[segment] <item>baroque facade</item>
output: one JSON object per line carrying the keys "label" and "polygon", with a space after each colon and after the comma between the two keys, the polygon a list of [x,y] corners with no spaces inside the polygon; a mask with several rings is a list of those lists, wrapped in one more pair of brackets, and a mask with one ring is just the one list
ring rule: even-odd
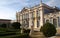
{"label": "baroque facade", "polygon": [[42,27],[44,23],[49,22],[55,25],[56,28],[60,27],[60,9],[59,8],[55,6],[56,7],[51,7],[43,3],[40,3],[40,4],[33,7],[29,8],[24,7],[22,10],[16,13],[16,18],[17,22],[21,23],[24,28],[29,28],[30,30],[32,25],[34,29],[40,29],[41,27],[41,25]]}

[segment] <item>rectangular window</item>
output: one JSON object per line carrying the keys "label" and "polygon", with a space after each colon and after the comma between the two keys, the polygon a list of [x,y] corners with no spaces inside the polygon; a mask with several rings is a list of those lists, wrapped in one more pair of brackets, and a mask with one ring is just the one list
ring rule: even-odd
{"label": "rectangular window", "polygon": [[40,17],[40,11],[38,9],[37,13],[37,17]]}
{"label": "rectangular window", "polygon": [[57,19],[53,19],[53,23],[55,26],[56,28],[57,26]]}
{"label": "rectangular window", "polygon": [[53,24],[52,19],[51,17],[50,19],[50,23]]}
{"label": "rectangular window", "polygon": [[58,17],[58,25],[60,28],[60,17]]}
{"label": "rectangular window", "polygon": [[37,27],[41,26],[40,25],[40,19],[37,19]]}

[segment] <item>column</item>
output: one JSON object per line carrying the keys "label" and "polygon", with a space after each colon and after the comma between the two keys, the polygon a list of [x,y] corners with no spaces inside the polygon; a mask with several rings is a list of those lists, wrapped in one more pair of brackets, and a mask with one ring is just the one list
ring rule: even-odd
{"label": "column", "polygon": [[36,10],[34,10],[35,14],[34,12],[34,28],[37,28],[37,20],[36,16],[37,18]]}
{"label": "column", "polygon": [[30,11],[29,13],[29,27],[31,30],[32,23]]}
{"label": "column", "polygon": [[40,27],[38,28],[41,28],[43,26],[44,22],[44,11],[41,5],[40,12]]}

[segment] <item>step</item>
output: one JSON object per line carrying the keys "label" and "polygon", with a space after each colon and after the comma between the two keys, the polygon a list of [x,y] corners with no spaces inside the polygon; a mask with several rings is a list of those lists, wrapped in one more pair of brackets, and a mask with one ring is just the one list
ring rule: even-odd
{"label": "step", "polygon": [[41,35],[43,33],[39,32],[34,32],[31,34],[36,35]]}
{"label": "step", "polygon": [[44,38],[46,36],[40,35],[32,35],[29,37],[34,38]]}
{"label": "step", "polygon": [[35,31],[29,36],[32,38],[41,38],[39,37],[43,38],[45,36],[41,33],[43,32]]}

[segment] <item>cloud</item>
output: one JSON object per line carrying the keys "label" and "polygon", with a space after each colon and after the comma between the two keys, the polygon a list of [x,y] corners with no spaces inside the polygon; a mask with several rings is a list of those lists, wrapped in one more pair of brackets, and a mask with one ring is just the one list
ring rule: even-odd
{"label": "cloud", "polygon": [[27,7],[31,5],[33,6],[36,2],[39,2],[35,0],[0,0],[0,18],[5,19],[15,19],[16,15],[15,17],[16,13],[16,11],[18,11],[22,9],[23,7]]}
{"label": "cloud", "polygon": [[15,16],[16,10],[12,9],[14,8],[9,8],[9,6],[6,6],[12,3],[13,3],[15,2],[11,2],[7,0],[0,0],[0,19],[15,19]]}
{"label": "cloud", "polygon": [[[22,9],[23,7],[27,7],[34,6],[40,4],[40,0],[0,0],[0,18],[9,19],[15,19],[16,15],[16,11],[18,11]],[[60,3],[59,1],[60,1],[60,0],[49,0],[50,1],[46,0],[44,0],[42,1],[51,6],[53,6],[55,5],[59,7],[60,6],[59,2]]]}
{"label": "cloud", "polygon": [[47,2],[45,3],[48,4],[50,6],[55,6],[60,7],[60,0],[50,0]]}
{"label": "cloud", "polygon": [[10,9],[5,7],[0,7],[0,19],[15,19],[15,10]]}

